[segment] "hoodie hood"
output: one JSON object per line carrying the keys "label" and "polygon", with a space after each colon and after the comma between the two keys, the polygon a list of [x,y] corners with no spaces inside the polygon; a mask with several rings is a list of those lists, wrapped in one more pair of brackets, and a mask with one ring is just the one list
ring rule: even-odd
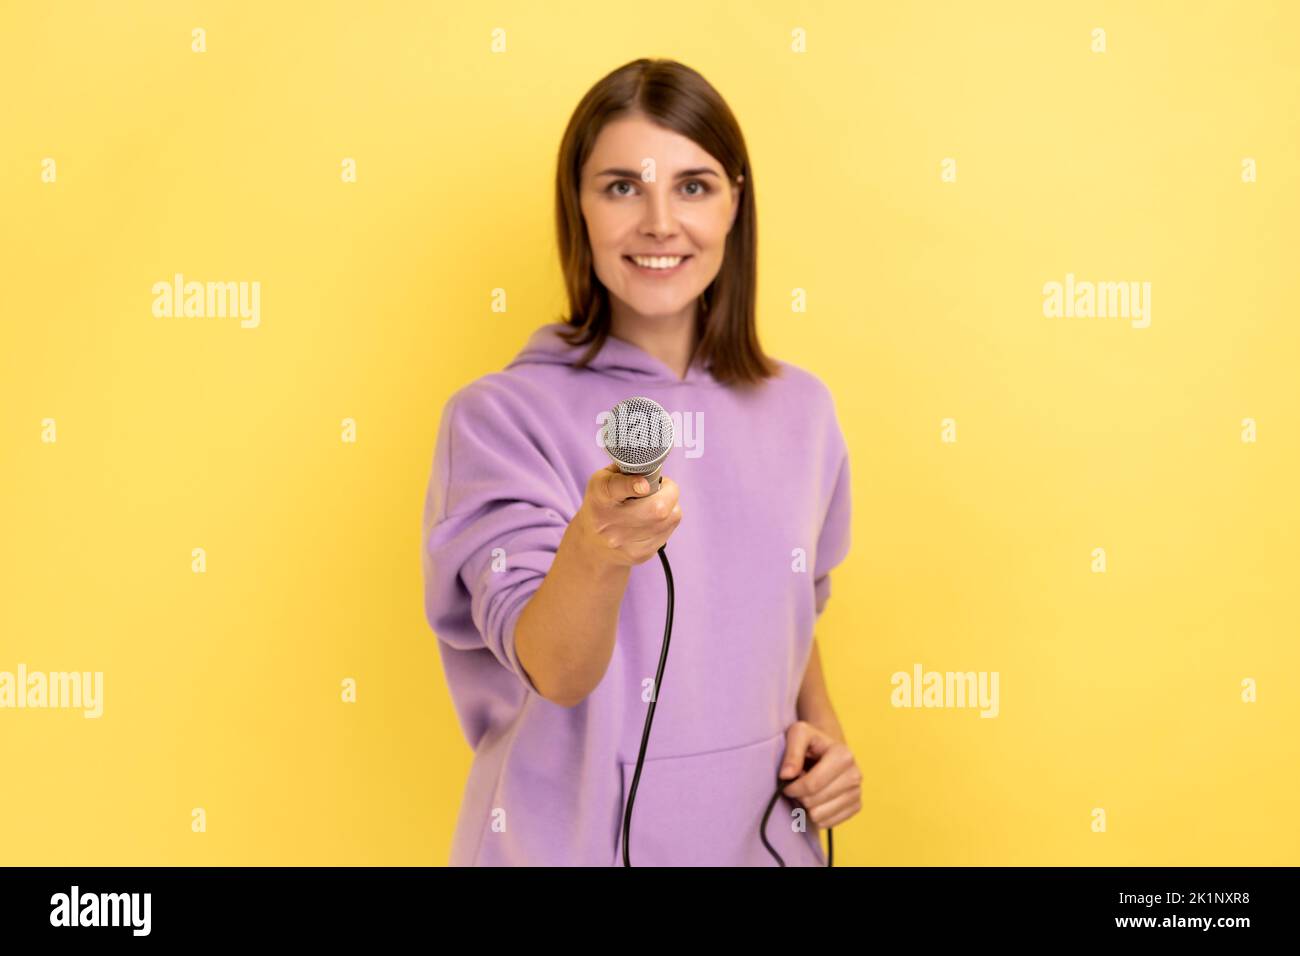
{"label": "hoodie hood", "polygon": [[[715,383],[709,371],[711,364],[697,359],[691,366],[684,380],[680,379],[667,364],[630,342],[610,336],[586,368],[593,372],[629,382],[681,385]],[[525,345],[506,368],[528,365],[573,365],[591,345],[570,346],[558,334],[573,327],[557,322],[541,326],[533,332]]]}

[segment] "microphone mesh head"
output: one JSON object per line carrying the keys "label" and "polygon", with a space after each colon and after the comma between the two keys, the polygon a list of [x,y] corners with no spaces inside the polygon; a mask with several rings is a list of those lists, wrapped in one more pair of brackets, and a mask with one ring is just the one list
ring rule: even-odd
{"label": "microphone mesh head", "polygon": [[629,473],[649,474],[664,460],[673,446],[675,437],[672,419],[658,403],[644,396],[625,399],[613,408],[602,433],[604,446],[613,460]]}

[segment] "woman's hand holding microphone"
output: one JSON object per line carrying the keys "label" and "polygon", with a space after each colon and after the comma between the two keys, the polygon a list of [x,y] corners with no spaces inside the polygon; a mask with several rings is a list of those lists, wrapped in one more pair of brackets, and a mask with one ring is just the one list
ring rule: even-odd
{"label": "woman's hand holding microphone", "polygon": [[661,476],[659,490],[651,494],[646,477],[623,474],[614,462],[590,476],[582,504],[572,523],[577,526],[581,541],[593,561],[623,567],[638,565],[654,557],[683,519],[678,486],[670,477]]}
{"label": "woman's hand holding microphone", "polygon": [[515,630],[515,651],[536,692],[563,707],[579,704],[600,682],[612,657],[621,603],[632,567],[651,559],[672,534],[682,519],[678,485],[671,478],[661,477],[659,490],[652,494],[644,476],[624,475],[613,461],[590,476],[581,505],[567,527],[549,572],[518,618]]}

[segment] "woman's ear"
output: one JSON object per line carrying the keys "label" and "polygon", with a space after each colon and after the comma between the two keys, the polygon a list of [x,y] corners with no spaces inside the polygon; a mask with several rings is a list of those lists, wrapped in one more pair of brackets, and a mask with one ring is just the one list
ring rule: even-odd
{"label": "woman's ear", "polygon": [[728,232],[730,231],[734,224],[738,211],[742,194],[742,184],[745,177],[741,173],[737,178],[732,190],[732,206]]}

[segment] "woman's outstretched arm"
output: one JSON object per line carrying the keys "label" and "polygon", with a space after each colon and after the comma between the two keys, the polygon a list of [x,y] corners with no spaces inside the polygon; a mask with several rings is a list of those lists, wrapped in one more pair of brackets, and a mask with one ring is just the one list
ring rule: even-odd
{"label": "woman's outstretched arm", "polygon": [[664,474],[658,491],[651,495],[644,479],[622,474],[612,463],[590,476],[582,505],[566,529],[548,573],[519,616],[515,630],[515,650],[520,662],[537,691],[553,702],[569,708],[583,701],[601,681],[612,657],[620,608],[632,566],[653,558],[680,522],[679,487]]}
{"label": "woman's outstretched arm", "polygon": [[602,561],[584,541],[575,521],[567,528],[548,574],[520,615],[516,626],[515,645],[520,663],[539,692],[550,701],[568,707],[578,704],[600,681],[612,656],[620,607],[631,568]]}

